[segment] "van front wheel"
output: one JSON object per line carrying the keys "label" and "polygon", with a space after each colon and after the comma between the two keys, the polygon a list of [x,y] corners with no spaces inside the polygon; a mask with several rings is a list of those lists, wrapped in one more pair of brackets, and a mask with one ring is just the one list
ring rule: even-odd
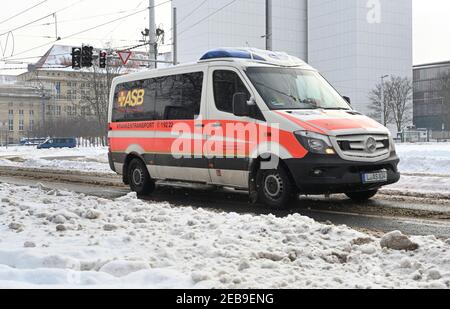
{"label": "van front wheel", "polygon": [[375,196],[378,192],[378,190],[369,190],[371,191],[354,192],[350,193],[346,193],[347,197],[356,202],[365,202],[369,200]]}
{"label": "van front wheel", "polygon": [[155,189],[155,182],[151,178],[145,165],[141,160],[137,159],[133,159],[129,165],[128,174],[129,182],[131,190],[139,195],[147,195],[152,193]]}
{"label": "van front wheel", "polygon": [[272,208],[281,210],[286,208],[288,204],[293,197],[295,191],[291,181],[288,174],[284,168],[280,166],[277,170],[259,170],[257,174],[257,188],[259,200],[263,203]]}

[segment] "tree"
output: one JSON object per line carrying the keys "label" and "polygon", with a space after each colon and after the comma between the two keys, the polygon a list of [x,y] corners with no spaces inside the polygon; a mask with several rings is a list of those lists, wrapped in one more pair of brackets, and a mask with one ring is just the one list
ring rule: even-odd
{"label": "tree", "polygon": [[384,121],[383,125],[387,126],[385,125],[392,123],[392,118],[391,111],[388,104],[386,104],[387,100],[386,92],[387,88],[386,83],[384,83],[384,105],[382,104],[383,100],[382,95],[383,97],[382,83],[376,85],[374,89],[369,93],[369,99],[372,105],[369,105],[369,109],[372,111],[369,115],[370,117],[375,119],[381,123],[382,122],[382,116],[384,113]]}
{"label": "tree", "polygon": [[397,128],[398,133],[402,131],[408,122],[412,120],[412,108],[413,88],[411,79],[393,76],[388,83],[387,100],[388,107],[391,111],[392,118]]}
{"label": "tree", "polygon": [[[399,133],[402,131],[406,123],[411,120],[412,112],[412,100],[413,88],[411,79],[405,77],[391,76],[391,79],[382,85],[381,83],[377,84],[374,89],[370,92],[369,97],[371,104],[369,107],[372,111],[371,117],[380,121],[384,113],[384,121],[383,125],[395,124]],[[382,104],[383,100],[384,96],[384,104]]]}
{"label": "tree", "polygon": [[97,121],[98,127],[102,129],[101,135],[106,137],[107,133],[109,97],[113,78],[119,76],[121,71],[121,65],[108,65],[104,70],[95,65],[93,66],[88,73],[84,75],[84,80],[87,86],[86,91],[82,97],[81,103],[82,107],[87,111],[87,114],[92,114],[96,121]]}

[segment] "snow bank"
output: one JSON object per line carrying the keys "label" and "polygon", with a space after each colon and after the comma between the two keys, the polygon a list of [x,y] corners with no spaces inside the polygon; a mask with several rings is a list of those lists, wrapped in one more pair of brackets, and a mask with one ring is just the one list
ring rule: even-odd
{"label": "snow bank", "polygon": [[[450,287],[450,240],[445,242],[432,237],[412,237],[413,242],[419,244],[419,249],[411,252],[381,249],[380,240],[343,226],[324,225],[297,214],[286,217],[242,215],[231,213],[221,213],[188,207],[174,207],[166,203],[152,203],[139,200],[132,194],[113,201],[66,192],[0,184],[0,287],[91,288],[109,287],[116,288],[132,287],[147,288],[419,288]],[[52,222],[56,216],[65,218],[65,224]],[[64,232],[57,232],[57,227],[64,226]]]}
{"label": "snow bank", "polygon": [[401,144],[397,145],[397,152],[401,160],[399,167],[403,173],[414,173],[429,174],[450,176],[450,143],[425,143],[423,144]]}
{"label": "snow bank", "polygon": [[0,166],[13,166],[29,168],[38,168],[64,170],[80,171],[106,173],[112,173],[109,166],[107,154],[109,148],[105,147],[82,147],[71,149],[38,149],[35,147],[21,147],[17,146],[8,148],[0,147]]}

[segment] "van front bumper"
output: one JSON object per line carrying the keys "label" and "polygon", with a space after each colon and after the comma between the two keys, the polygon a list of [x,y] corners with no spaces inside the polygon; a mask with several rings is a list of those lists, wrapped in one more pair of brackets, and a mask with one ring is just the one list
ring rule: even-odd
{"label": "van front bumper", "polygon": [[[348,161],[344,160],[337,156],[317,155],[309,153],[304,159],[294,159],[286,160],[285,162],[300,192],[304,194],[326,194],[356,192],[362,191],[375,190],[387,185],[394,184],[400,180],[400,174],[397,168],[400,160],[395,153],[391,153],[390,158],[382,161],[372,163],[366,162]],[[364,173],[377,172],[376,171],[387,170],[387,181],[378,183],[364,184],[362,179]]]}

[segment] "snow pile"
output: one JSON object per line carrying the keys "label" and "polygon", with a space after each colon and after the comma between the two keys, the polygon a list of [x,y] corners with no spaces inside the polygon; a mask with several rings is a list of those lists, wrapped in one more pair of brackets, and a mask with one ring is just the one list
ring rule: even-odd
{"label": "snow pile", "polygon": [[0,287],[93,288],[105,287],[122,288],[387,288],[450,288],[450,239],[445,242],[432,237],[412,237],[409,242],[396,232],[382,240],[385,247],[405,244],[414,251],[398,251],[380,247],[380,240],[343,226],[324,225],[297,214],[286,217],[241,215],[233,213],[220,213],[188,207],[174,207],[166,203],[152,203],[139,200],[132,194],[113,201],[66,192],[51,190],[41,186],[34,188],[0,184]]}
{"label": "snow pile", "polygon": [[441,175],[450,177],[450,143],[427,143],[425,144],[403,144],[397,145],[397,152],[401,160],[399,167],[402,172],[407,173],[415,173],[424,174]]}
{"label": "snow pile", "polygon": [[414,193],[422,193],[428,195],[432,195],[437,194],[445,196],[450,196],[450,143],[426,143],[422,144],[401,144],[397,145],[397,153],[401,160],[399,167],[402,177],[399,183],[389,186],[385,192],[392,190],[395,192]]}
{"label": "snow pile", "polygon": [[28,168],[37,168],[63,170],[79,171],[105,173],[112,173],[109,166],[107,154],[108,152],[108,147],[82,147],[70,149],[69,148],[59,149],[38,149],[35,147],[23,147],[17,146],[8,148],[0,147],[0,166],[14,166]]}

